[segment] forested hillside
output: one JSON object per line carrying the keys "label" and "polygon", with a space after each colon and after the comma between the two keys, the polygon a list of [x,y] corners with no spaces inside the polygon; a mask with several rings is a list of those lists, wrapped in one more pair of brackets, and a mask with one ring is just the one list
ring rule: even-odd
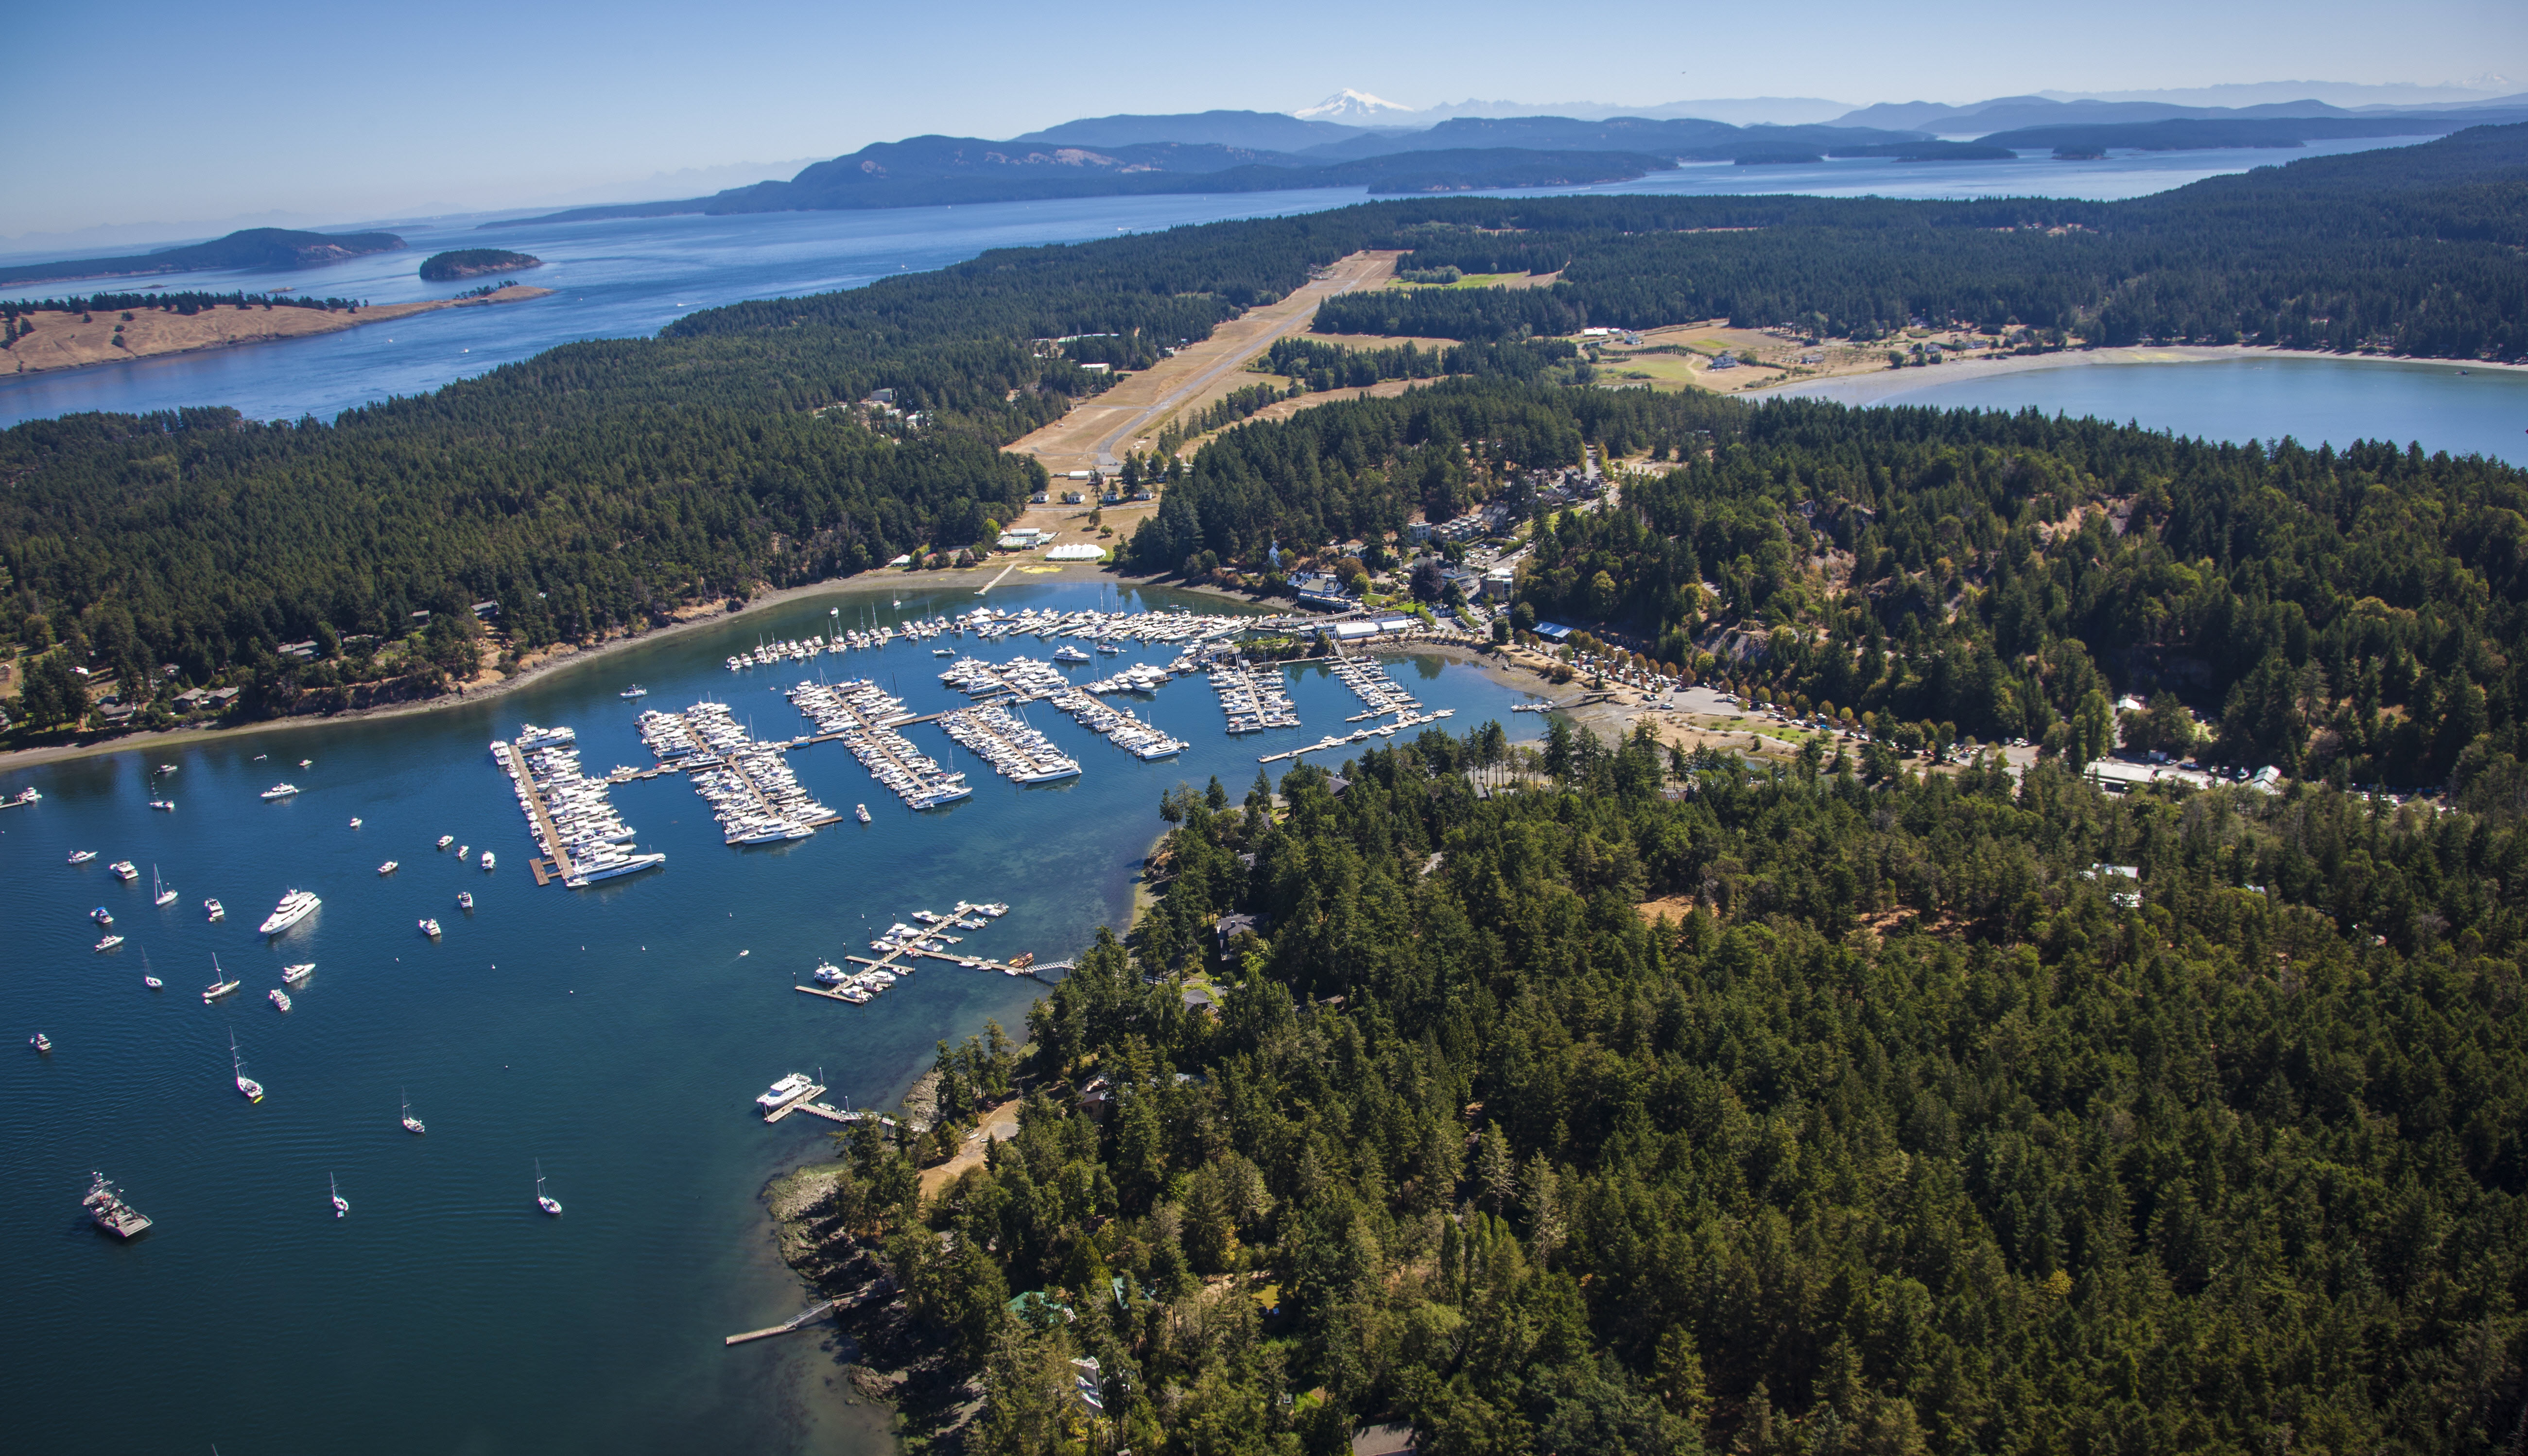
{"label": "forested hillside", "polygon": [[2528,125],[2475,129],[2428,145],[2317,158],[2111,204],[2021,198],[1950,203],[1777,197],[1507,199],[1475,204],[1417,236],[1403,267],[1561,274],[1550,288],[1356,293],[1328,303],[1315,318],[1318,331],[1482,339],[1569,333],[1589,324],[1640,328],[1723,315],[1746,327],[1792,323],[1840,337],[1879,338],[1916,318],[2066,331],[2093,343],[2252,341],[2297,348],[2373,348],[2443,357],[2528,358]]}
{"label": "forested hillside", "polygon": [[[1542,513],[1517,583],[1516,618],[1597,626],[1640,643],[1653,659],[1787,702],[1991,742],[2026,736],[2084,761],[2114,747],[2109,701],[2123,693],[2169,692],[2217,728],[2216,758],[2354,783],[2438,784],[2477,740],[2516,753],[2528,684],[2528,471],[2382,444],[2338,450],[2205,444],[2092,420],[1779,402],[1754,408],[1716,398],[1457,380],[1399,398],[1332,403],[1272,424],[1239,426],[1203,447],[1130,544],[1129,559],[1147,570],[1214,560],[1258,566],[1270,542],[1309,544],[1398,529],[1415,509],[1436,520],[1514,487],[1521,470],[1579,463],[1584,441],[1616,457],[1646,454],[1657,472],[1631,481],[1611,511]],[[1714,655],[1711,639],[1719,627],[1752,629],[1764,647],[1747,656]]]}
{"label": "forested hillside", "polygon": [[[36,422],[0,433],[0,632],[38,650],[60,641],[103,666],[176,662],[181,683],[250,677],[286,702],[297,667],[274,655],[282,642],[388,633],[419,612],[495,598],[523,646],[584,636],[723,595],[867,568],[902,552],[969,548],[1024,502],[1035,467],[994,451],[1112,381],[1034,339],[1112,333],[1111,358],[1131,366],[1305,283],[1311,270],[1366,247],[1407,247],[1432,268],[1562,270],[1563,283],[1536,289],[1418,289],[1339,300],[1319,317],[1328,326],[1467,338],[1437,364],[1486,382],[1583,380],[1562,342],[1520,338],[1597,320],[1664,322],[1718,313],[1869,332],[1924,312],[2085,329],[2102,337],[2267,338],[2328,346],[2379,339],[2432,353],[2528,352],[2528,276],[2516,265],[2528,204],[2528,128],[2482,129],[2418,148],[2314,160],[2126,203],[1901,203],[1771,198],[1435,199],[1184,229],[1075,246],[1016,249],[849,291],[702,311],[653,338],[575,343],[423,396],[351,411],[330,423],[252,424],[215,410]],[[1277,435],[1222,448],[1211,473],[1134,552],[1146,567],[1251,556],[1275,532],[1362,531],[1464,500],[1487,465],[1413,439],[1414,457],[1320,465],[1252,455]],[[1651,408],[1544,391],[1492,397],[1525,423],[1455,422],[1459,442],[1533,465],[1579,421]],[[1427,350],[1343,359],[1291,343],[1276,359],[1319,386],[1428,373]],[[884,388],[914,422],[877,422],[847,406]],[[2383,709],[2414,704],[2411,676],[2383,666]],[[1680,623],[1645,598],[1626,613],[1659,636]]]}
{"label": "forested hillside", "polygon": [[[2456,810],[2396,809],[2330,791],[2106,800],[2055,767],[1865,782],[1840,758],[1772,771],[1559,733],[1515,776],[1495,730],[1368,753],[1338,781],[1310,766],[1245,796],[1171,794],[1165,895],[1128,946],[1104,941],[1030,1017],[1037,1076],[1017,1136],[927,1203],[909,1200],[910,1159],[863,1136],[811,1226],[832,1251],[877,1247],[948,1352],[931,1418],[972,1372],[987,1394],[967,1450],[1203,1452],[1343,1452],[1357,1422],[1408,1420],[1430,1456],[1500,1452],[2499,1452],[2518,1439],[2528,1340],[2528,1050],[2522,1029],[2519,764],[2504,757]],[[1012,1068],[978,1045],[942,1054],[944,1143]],[[1211,969],[1226,989],[1217,1014],[1187,1009],[1174,972]],[[1072,1394],[1078,1356],[1095,1357],[1102,1417]],[[1215,962],[1213,920],[1234,910],[1256,919]],[[2093,877],[2097,860],[2135,866],[2139,882]]]}

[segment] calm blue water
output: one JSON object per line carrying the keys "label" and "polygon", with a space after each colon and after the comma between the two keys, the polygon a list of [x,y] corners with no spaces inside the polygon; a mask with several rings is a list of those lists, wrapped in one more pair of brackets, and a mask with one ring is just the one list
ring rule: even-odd
{"label": "calm blue water", "polygon": [[[455,295],[475,284],[425,285],[415,274],[420,259],[443,248],[497,246],[531,252],[547,262],[520,280],[558,290],[554,297],[497,307],[448,310],[313,338],[0,381],[0,425],[86,410],[139,411],[229,404],[255,418],[331,417],[345,407],[433,389],[580,338],[648,336],[694,308],[857,286],[888,274],[937,268],[995,247],[1066,242],[1228,219],[1312,212],[1367,200],[1360,188],[1286,192],[1081,199],[899,210],[639,219],[476,231],[472,220],[392,225],[411,248],[316,270],[210,272],[161,280],[170,287],[261,290],[290,285],[309,293],[395,302]],[[2387,139],[2326,144],[2289,153],[2249,150],[2142,154],[2071,164],[2036,155],[2006,163],[1907,164],[1858,158],[1800,167],[1690,166],[1605,187],[1523,190],[1505,195],[1570,195],[1614,192],[1924,197],[2042,195],[2112,201],[2291,158],[2390,144]],[[132,284],[94,283],[0,291],[0,296],[30,298]]]}
{"label": "calm blue water", "polygon": [[2031,406],[2047,412],[2133,422],[2192,437],[2237,441],[2292,438],[2312,447],[2323,441],[2341,446],[2361,439],[2421,443],[2427,451],[2473,452],[2528,467],[2528,372],[2434,364],[2301,357],[2210,359],[2180,363],[2086,362],[2074,353],[2064,366],[1943,383],[1938,369],[1906,370],[1903,389],[1879,374],[1824,381],[1784,391],[1860,402],[2016,410]]}
{"label": "calm blue water", "polygon": [[[785,1319],[803,1301],[773,1255],[759,1187],[824,1145],[820,1120],[762,1124],[750,1099],[786,1070],[821,1071],[835,1098],[891,1102],[928,1063],[934,1041],[976,1033],[991,1016],[1020,1036],[1036,982],[948,968],[924,969],[864,1009],[795,994],[806,970],[915,909],[1003,899],[1013,912],[966,941],[986,954],[1066,957],[1126,915],[1165,788],[1215,776],[1241,797],[1263,754],[1337,729],[1358,702],[1319,668],[1291,671],[1304,728],[1232,742],[1201,679],[1172,683],[1140,710],[1192,745],[1177,762],[1142,764],[1047,708],[1029,712],[1086,770],[1064,787],[1011,787],[927,724],[907,732],[974,776],[975,798],[946,811],[908,813],[836,744],[793,755],[800,779],[837,808],[867,801],[876,818],[775,849],[726,849],[701,799],[677,776],[617,787],[614,801],[666,868],[580,893],[533,886],[524,822],[485,745],[527,721],[575,727],[588,768],[649,762],[632,728],[637,709],[719,698],[768,739],[805,725],[774,688],[816,674],[880,677],[924,711],[956,703],[922,643],[732,676],[720,659],[764,634],[791,637],[870,609],[869,596],[833,594],[584,665],[499,701],[407,718],[297,729],[0,774],[0,793],[39,786],[43,803],[0,814],[0,1267],[10,1271],[10,1318],[0,1329],[0,1414],[16,1449],[449,1452],[869,1452],[886,1440],[867,1409],[845,1406],[834,1358],[808,1335],[723,1350],[720,1336]],[[1475,671],[1418,658],[1396,674],[1463,732],[1523,699]],[[129,1247],[90,1230],[77,1206],[89,1169],[106,1170],[158,1226]],[[324,896],[318,915],[268,947],[254,926],[290,886]],[[1094,604],[1094,585],[998,589],[994,604]],[[318,963],[287,1015],[264,999],[284,962]],[[250,1107],[229,1085],[232,1031],[270,1095]],[[904,598],[904,614],[973,606],[972,583]],[[441,833],[501,858],[490,876],[431,848]],[[246,986],[214,1008],[200,1002],[214,953]],[[129,943],[99,956],[85,911],[102,902]],[[568,1212],[549,1221],[532,1209],[533,1160]],[[173,762],[174,814],[147,810],[157,761]],[[399,1088],[431,1129],[416,1139],[396,1125]],[[163,910],[149,905],[153,864],[183,896]],[[982,656],[1046,655],[1048,643],[989,644]],[[337,1222],[326,1200],[329,1170],[352,1208]],[[303,790],[283,804],[255,797],[283,777]],[[136,887],[105,873],[124,857],[142,870]],[[205,895],[229,906],[225,924],[204,922]],[[413,928],[423,914],[444,922],[436,945]],[[57,1044],[46,1058],[25,1044],[40,1028]],[[144,955],[167,988],[143,989]]]}

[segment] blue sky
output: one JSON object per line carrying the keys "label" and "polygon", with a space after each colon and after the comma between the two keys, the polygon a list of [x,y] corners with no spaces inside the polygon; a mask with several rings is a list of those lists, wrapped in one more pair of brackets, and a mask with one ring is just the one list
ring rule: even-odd
{"label": "blue sky", "polygon": [[345,220],[434,209],[533,205],[602,187],[629,195],[677,195],[727,183],[717,176],[645,187],[659,173],[825,156],[923,130],[1002,136],[1077,116],[1230,107],[1290,111],[1347,85],[1419,107],[1472,97],[1650,103],[1692,97],[1803,95],[1851,100],[1966,100],[2043,89],[2117,90],[2280,79],[2443,83],[2502,75],[2528,91],[2528,7],[2515,0],[2304,0],[1941,3],[1618,0],[1573,7],[1474,0],[1438,8],[1292,0],[1271,5],[1010,4],[553,3],[313,4],[297,0],[97,0],[76,7],[18,3],[7,29],[12,64],[0,111],[0,239],[111,225],[277,213]]}

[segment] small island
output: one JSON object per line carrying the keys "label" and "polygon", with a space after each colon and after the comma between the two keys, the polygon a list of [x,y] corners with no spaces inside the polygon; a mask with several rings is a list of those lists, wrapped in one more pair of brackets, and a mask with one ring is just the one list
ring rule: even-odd
{"label": "small island", "polygon": [[543,260],[528,254],[499,249],[479,248],[439,252],[425,260],[419,267],[419,278],[432,282],[453,281],[493,274],[518,271],[541,266]]}

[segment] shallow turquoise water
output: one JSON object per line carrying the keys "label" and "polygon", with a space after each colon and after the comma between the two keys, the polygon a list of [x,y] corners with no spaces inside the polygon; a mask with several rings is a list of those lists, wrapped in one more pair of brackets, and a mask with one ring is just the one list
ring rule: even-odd
{"label": "shallow turquoise water", "polygon": [[[967,948],[1064,957],[1124,916],[1164,788],[1216,775],[1241,796],[1261,755],[1334,731],[1359,704],[1322,669],[1290,673],[1304,727],[1232,742],[1206,683],[1179,680],[1140,710],[1192,745],[1177,762],[1142,764],[1046,708],[1029,712],[1086,770],[1068,785],[1021,790],[993,777],[929,725],[908,730],[925,750],[971,770],[976,797],[944,812],[907,813],[836,744],[793,755],[801,780],[838,809],[866,800],[876,818],[774,849],[726,849],[702,801],[675,776],[617,787],[613,799],[665,869],[577,893],[532,885],[523,821],[485,745],[527,721],[574,726],[589,769],[649,762],[632,728],[636,711],[718,698],[769,739],[805,725],[774,689],[816,674],[881,677],[924,711],[955,702],[925,643],[731,675],[720,659],[764,634],[791,637],[869,610],[868,596],[816,597],[568,670],[498,701],[400,719],[288,729],[150,754],[125,754],[0,776],[0,794],[35,784],[45,801],[0,814],[0,1259],[14,1285],[0,1349],[0,1415],[23,1449],[477,1451],[865,1451],[882,1442],[866,1410],[844,1405],[832,1357],[806,1335],[723,1351],[720,1337],[793,1313],[798,1286],[774,1259],[757,1193],[766,1176],[815,1153],[826,1123],[762,1124],[750,1099],[785,1070],[821,1071],[835,1098],[892,1101],[928,1062],[934,1041],[1022,1023],[1036,982],[928,968],[857,1010],[792,992],[807,968],[917,908],[1002,899],[1014,909]],[[1396,674],[1462,732],[1522,699],[1475,670],[1423,659]],[[77,1205],[90,1168],[107,1170],[158,1226],[128,1247],[93,1232]],[[324,896],[319,914],[268,948],[254,925],[292,885]],[[1097,587],[1074,585],[995,590],[994,605],[1094,604]],[[283,962],[319,964],[286,1015],[264,1000]],[[270,1095],[249,1107],[228,1085],[232,1031]],[[490,876],[431,849],[442,832],[501,858]],[[214,953],[246,986],[214,1008],[200,1002]],[[129,944],[98,956],[85,910],[102,902]],[[963,588],[904,597],[904,614],[973,606]],[[147,810],[155,762],[173,762],[174,814]],[[537,1158],[567,1214],[548,1221],[531,1207]],[[1045,656],[1051,645],[1021,638],[981,647],[984,657]],[[431,1129],[416,1139],[396,1125],[399,1088]],[[183,896],[163,910],[148,904],[153,864]],[[104,865],[128,857],[142,870],[136,887],[114,882]],[[338,1222],[326,1202],[330,1171],[352,1207]],[[255,797],[283,777],[303,790],[284,804]],[[203,896],[229,906],[224,925],[204,922]],[[424,913],[446,926],[436,945],[413,928]],[[24,1045],[40,1028],[57,1044],[48,1058]],[[97,863],[66,867],[72,848],[97,849]],[[142,988],[143,954],[167,989]]]}

